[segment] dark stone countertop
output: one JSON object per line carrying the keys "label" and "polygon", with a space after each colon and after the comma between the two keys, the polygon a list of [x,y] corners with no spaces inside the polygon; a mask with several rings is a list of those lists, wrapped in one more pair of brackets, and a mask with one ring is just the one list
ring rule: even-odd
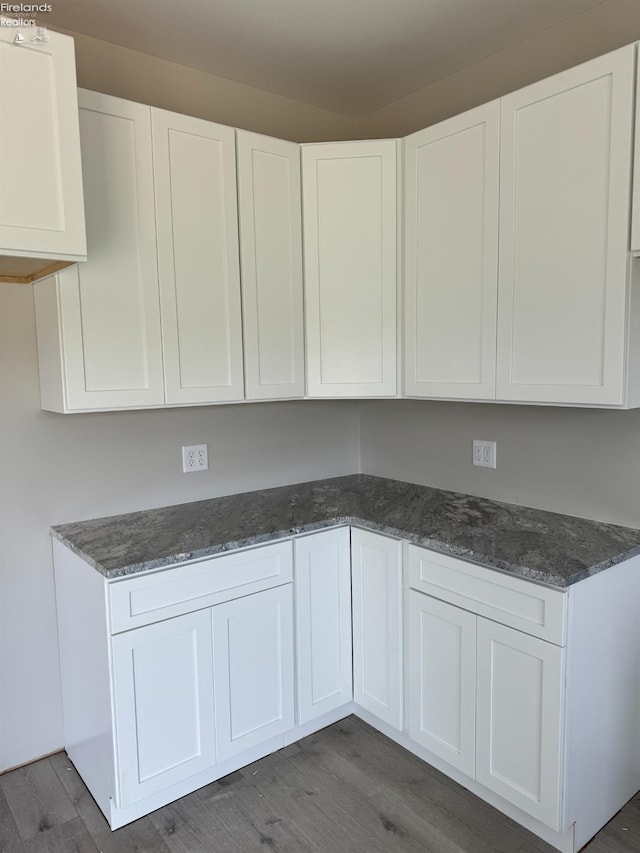
{"label": "dark stone countertop", "polygon": [[640,530],[548,512],[374,476],[359,474],[245,493],[157,509],[62,525],[52,528],[53,535],[110,580],[131,574],[341,524],[351,524],[405,539],[445,554],[459,557],[527,579],[563,588],[640,553]]}

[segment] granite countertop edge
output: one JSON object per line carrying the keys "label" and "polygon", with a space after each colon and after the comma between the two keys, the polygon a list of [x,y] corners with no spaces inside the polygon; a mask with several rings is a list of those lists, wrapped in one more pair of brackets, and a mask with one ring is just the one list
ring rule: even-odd
{"label": "granite countertop edge", "polygon": [[569,574],[562,575],[546,568],[540,569],[511,562],[481,553],[469,548],[361,517],[340,515],[334,517],[269,531],[242,538],[234,538],[191,550],[178,552],[112,568],[106,567],[62,533],[67,524],[51,528],[51,535],[84,560],[108,580],[122,579],[146,572],[168,568],[180,563],[198,560],[330,528],[349,525],[398,538],[443,554],[462,559],[468,562],[530,581],[564,590],[576,583],[631,558],[640,555],[640,545],[610,556],[592,565],[577,568]]}

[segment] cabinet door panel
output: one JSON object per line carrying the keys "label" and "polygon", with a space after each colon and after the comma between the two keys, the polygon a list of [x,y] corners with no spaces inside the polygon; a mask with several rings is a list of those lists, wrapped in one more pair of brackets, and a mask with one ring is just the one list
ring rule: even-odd
{"label": "cabinet door panel", "polygon": [[303,224],[305,252],[308,394],[313,397],[361,396],[393,396],[396,391],[396,140],[384,140],[302,146],[303,192]]}
{"label": "cabinet door panel", "polygon": [[292,590],[289,584],[216,606],[212,609],[213,619],[217,756],[220,762],[282,733],[294,726],[294,684]]}
{"label": "cabinet door panel", "polygon": [[232,128],[153,108],[152,116],[159,268],[167,403],[192,403],[237,400],[244,398],[243,378],[234,132]]}
{"label": "cabinet door panel", "polygon": [[298,722],[305,723],[352,700],[352,644],[351,621],[350,548],[349,527],[300,538],[295,541],[295,568]]}
{"label": "cabinet door panel", "polygon": [[13,42],[16,32],[15,27],[1,27],[0,32],[0,77],[3,81],[0,111],[0,148],[5,166],[0,172],[0,248],[14,253],[72,260],[86,257],[86,244],[80,149],[78,129],[76,79],[73,40],[66,36],[50,31],[48,42],[40,44],[31,43],[18,47]]}
{"label": "cabinet door panel", "polygon": [[148,107],[80,89],[79,97],[86,218],[89,262],[63,271],[58,276],[68,409],[92,409],[159,405],[164,401],[153,201],[154,195],[151,159],[150,113]]}
{"label": "cabinet door panel", "polygon": [[501,159],[498,376],[497,398],[526,401],[623,404],[626,328],[626,311],[634,62],[633,45],[597,59],[504,97],[501,102]]}
{"label": "cabinet door panel", "polygon": [[477,646],[478,684],[477,689],[477,753],[476,776],[477,780],[552,829],[560,830],[560,787],[562,775],[562,735],[564,676],[564,651],[558,647],[478,617]]}
{"label": "cabinet door panel", "polygon": [[408,396],[495,398],[495,350],[497,295],[499,152],[500,102],[495,101],[410,136],[404,140],[405,162],[405,391]]}
{"label": "cabinet door panel", "polygon": [[240,232],[246,399],[304,397],[304,365],[301,214],[300,201],[300,149],[298,144],[238,130],[237,135],[239,218]]}
{"label": "cabinet door panel", "polygon": [[402,542],[355,528],[352,532],[353,663],[354,701],[399,731],[403,730],[403,705],[402,700],[403,676],[402,609]]}
{"label": "cabinet door panel", "polygon": [[411,590],[409,601],[409,736],[416,742],[473,778],[475,762],[476,616]]}
{"label": "cabinet door panel", "polygon": [[164,789],[215,764],[211,611],[203,610],[118,635],[112,639],[112,655],[119,794],[119,806],[124,807]]}

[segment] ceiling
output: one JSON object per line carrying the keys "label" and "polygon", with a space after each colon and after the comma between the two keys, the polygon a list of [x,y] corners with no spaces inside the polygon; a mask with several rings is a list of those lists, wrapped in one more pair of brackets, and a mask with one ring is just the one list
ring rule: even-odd
{"label": "ceiling", "polygon": [[353,116],[367,113],[596,5],[606,0],[53,0],[53,11],[41,17],[43,23],[78,32],[330,110]]}

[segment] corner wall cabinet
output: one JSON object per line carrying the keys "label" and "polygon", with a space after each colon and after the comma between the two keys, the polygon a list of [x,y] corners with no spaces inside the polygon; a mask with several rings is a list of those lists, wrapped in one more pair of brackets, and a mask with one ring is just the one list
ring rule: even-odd
{"label": "corner wall cabinet", "polygon": [[560,591],[370,531],[340,527],[109,581],[60,542],[54,544],[66,749],[114,829],[353,712],[565,853],[577,852],[640,788],[640,744],[637,739],[637,710],[640,706],[639,627],[636,602],[640,591],[640,558],[633,558]]}
{"label": "corner wall cabinet", "polygon": [[397,392],[396,372],[397,216],[396,140],[381,140],[302,145],[302,175],[305,297],[307,348],[307,389],[309,397],[394,396]]}
{"label": "corner wall cabinet", "polygon": [[[36,28],[0,27],[0,77],[3,81],[0,145],[5,166],[0,175],[0,280],[29,283],[58,269],[87,259],[74,50],[73,39],[60,33],[48,31],[46,41],[38,41],[39,33]],[[20,45],[13,42],[18,32],[25,40]]]}

